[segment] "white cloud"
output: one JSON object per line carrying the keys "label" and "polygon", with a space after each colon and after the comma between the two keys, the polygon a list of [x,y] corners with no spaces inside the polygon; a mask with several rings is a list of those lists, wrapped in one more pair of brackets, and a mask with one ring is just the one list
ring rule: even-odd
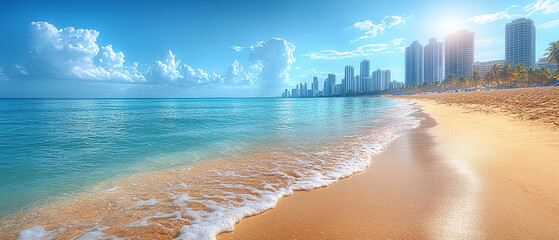
{"label": "white cloud", "polygon": [[384,24],[386,28],[391,28],[392,26],[396,26],[400,24],[405,22],[405,18],[404,20],[403,16],[393,15],[389,15],[384,18],[382,23]]}
{"label": "white cloud", "polygon": [[181,87],[204,86],[214,86],[222,84],[236,86],[249,86],[256,85],[266,88],[281,86],[289,80],[289,71],[295,61],[293,54],[296,46],[280,38],[272,38],[266,41],[259,41],[249,47],[233,46],[236,51],[244,51],[249,50],[249,56],[244,65],[239,60],[235,60],[222,75],[199,68],[195,68],[183,63],[169,50],[157,60],[150,64],[141,65],[135,62],[127,65],[123,51],[115,51],[112,45],[98,46],[96,42],[100,32],[89,29],[77,29],[70,27],[59,29],[47,22],[32,22],[30,27],[32,40],[30,64],[25,68],[17,65],[8,68],[0,67],[0,80],[15,79],[24,77],[48,79],[60,79],[118,83],[140,83],[166,86],[171,85]]}
{"label": "white cloud", "polygon": [[149,80],[156,82],[167,83],[189,86],[213,86],[219,84],[226,84],[238,86],[248,86],[257,85],[263,87],[277,87],[281,86],[288,81],[289,77],[288,73],[295,60],[293,53],[295,46],[283,39],[277,38],[273,38],[267,41],[259,41],[250,47],[250,53],[246,67],[242,65],[239,60],[235,60],[228,68],[224,75],[220,75],[214,72],[209,73],[200,68],[196,69],[186,64],[181,64],[181,60],[176,60],[175,56],[170,49],[160,60],[156,61],[150,68]]}
{"label": "white cloud", "polygon": [[150,68],[151,79],[159,80],[174,81],[179,78],[183,78],[179,70],[180,62],[175,60],[175,56],[170,49],[163,55],[161,60],[157,60]]}
{"label": "white cloud", "polygon": [[524,9],[528,12],[527,16],[529,16],[537,12],[542,12],[545,14],[555,13],[559,12],[559,1],[555,0],[537,0],[525,6]]}
{"label": "white cloud", "polygon": [[170,49],[160,58],[162,59],[155,61],[153,65],[149,69],[148,81],[164,84],[172,84],[189,87],[192,86],[204,86],[224,83],[223,77],[214,72],[210,73],[200,68],[194,68],[186,64],[181,64],[181,60],[176,60],[176,57]]}
{"label": "white cloud", "polygon": [[510,19],[518,17],[522,17],[524,15],[518,14],[513,14],[509,13],[510,9],[517,7],[517,5],[513,5],[502,11],[496,13],[486,14],[475,16],[468,19],[466,21],[470,22],[475,22],[483,24],[488,23],[489,23],[502,19]]}
{"label": "white cloud", "polygon": [[289,81],[289,73],[288,73],[296,59],[294,58],[293,53],[295,51],[295,47],[292,43],[280,38],[271,38],[271,40],[258,42],[250,47],[251,51],[248,61],[251,65],[249,70],[253,73],[256,73],[257,79],[262,87],[270,87],[272,88],[282,86]]}
{"label": "white cloud", "polygon": [[224,77],[224,81],[228,84],[237,85],[254,85],[257,77],[257,73],[249,71],[245,71],[243,66],[240,64],[238,60],[235,60],[229,67]]}
{"label": "white cloud", "polygon": [[360,46],[356,49],[351,51],[345,51],[341,52],[334,50],[324,50],[316,52],[311,52],[307,54],[304,54],[304,56],[308,56],[314,59],[325,59],[329,60],[336,59],[342,59],[356,57],[364,56],[368,56],[380,51],[387,49],[388,45],[383,43],[379,44],[368,44]]}
{"label": "white cloud", "polygon": [[324,71],[318,71],[314,68],[313,68],[305,70],[303,73],[302,72],[299,76],[299,78],[310,78],[315,76],[324,75],[328,74],[328,72]]}
{"label": "white cloud", "polygon": [[360,22],[353,23],[353,27],[362,31],[365,31],[364,35],[355,40],[351,40],[354,42],[363,39],[376,37],[378,35],[383,33],[385,29],[392,28],[390,27],[396,26],[405,22],[405,17],[397,15],[389,15],[384,17],[382,21],[378,24],[374,24],[371,20],[367,20]]}
{"label": "white cloud", "polygon": [[557,26],[559,26],[559,20],[555,20],[547,22],[537,25],[536,28],[540,29],[544,29],[551,28]]}
{"label": "white cloud", "polygon": [[405,46],[402,46],[398,47],[394,47],[399,50],[403,53],[405,52],[406,47]]}
{"label": "white cloud", "polygon": [[91,80],[134,81],[139,81],[143,80],[143,76],[137,73],[135,66],[129,67],[124,66],[124,54],[121,52],[115,53],[110,45],[102,47],[97,63],[94,59],[98,54],[100,50],[96,42],[99,33],[95,30],[85,29],[76,29],[70,27],[59,29],[47,22],[31,22],[31,31],[32,41],[30,73],[34,75],[46,78],[65,79]]}
{"label": "white cloud", "polygon": [[401,44],[404,40],[404,38],[395,38],[397,39],[393,39],[392,42],[393,46],[397,46]]}
{"label": "white cloud", "polygon": [[231,46],[231,49],[235,50],[237,52],[241,52],[243,49],[243,47],[239,46]]}

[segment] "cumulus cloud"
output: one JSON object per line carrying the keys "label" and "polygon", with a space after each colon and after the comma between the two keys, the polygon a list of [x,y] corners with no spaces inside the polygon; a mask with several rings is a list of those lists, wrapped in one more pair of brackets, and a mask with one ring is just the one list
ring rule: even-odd
{"label": "cumulus cloud", "polygon": [[148,79],[155,82],[170,83],[191,86],[214,86],[218,84],[226,84],[238,86],[255,86],[268,88],[283,86],[289,79],[289,71],[295,60],[293,53],[295,46],[283,39],[279,38],[273,38],[267,41],[259,41],[249,47],[250,53],[245,65],[244,65],[237,59],[231,64],[223,75],[218,74],[214,72],[210,73],[200,68],[194,68],[186,64],[181,63],[170,50],[159,60],[154,63],[149,69]]}
{"label": "cumulus cloud", "polygon": [[[31,74],[46,78],[63,79],[124,81],[128,82],[143,80],[143,78],[132,65],[131,67],[124,66],[124,54],[121,52],[115,53],[110,45],[101,48],[101,54],[99,54],[100,48],[96,43],[99,32],[95,30],[85,29],[76,29],[70,27],[59,29],[47,22],[32,22],[30,29],[32,38],[31,57],[31,62],[29,69]],[[96,56],[100,57],[95,61]]]}
{"label": "cumulus cloud", "polygon": [[541,12],[545,14],[548,14],[555,13],[559,12],[559,1],[555,0],[537,0],[525,6],[524,9],[528,12],[527,16],[529,16],[537,12]]}
{"label": "cumulus cloud", "polygon": [[355,40],[351,40],[354,42],[363,39],[376,37],[378,35],[383,33],[385,29],[392,28],[390,27],[396,26],[405,22],[405,17],[397,15],[389,15],[385,16],[381,22],[375,25],[371,20],[367,20],[359,22],[353,23],[353,27],[362,31],[365,31],[364,35]]}
{"label": "cumulus cloud", "polygon": [[31,59],[30,63],[26,68],[16,65],[6,68],[0,68],[0,80],[16,79],[12,76],[26,76],[45,79],[60,79],[118,83],[139,83],[157,85],[171,85],[183,87],[200,86],[215,86],[221,84],[248,86],[256,85],[264,87],[272,87],[281,86],[289,80],[289,71],[295,60],[293,53],[295,49],[294,45],[281,38],[272,38],[266,41],[259,41],[249,47],[233,46],[232,48],[237,51],[249,50],[248,58],[244,62],[236,60],[221,74],[211,72],[182,63],[170,49],[157,60],[150,64],[141,65],[138,63],[126,64],[125,55],[122,51],[116,51],[111,44],[100,47],[97,43],[98,31],[90,29],[77,29],[70,27],[59,29],[47,22],[32,22],[30,28],[32,40],[30,55]]}
{"label": "cumulus cloud", "polygon": [[295,47],[292,43],[280,38],[273,38],[267,41],[262,41],[250,46],[251,52],[248,60],[251,64],[250,71],[254,73],[259,72],[256,75],[258,80],[263,87],[281,87],[289,81],[289,71],[295,61],[293,54]]}
{"label": "cumulus cloud", "polygon": [[182,86],[204,86],[224,83],[222,76],[214,72],[210,73],[200,68],[194,68],[186,64],[181,64],[181,60],[176,60],[176,55],[169,49],[161,58],[153,63],[149,68],[147,77],[150,82],[162,84],[172,84]]}
{"label": "cumulus cloud", "polygon": [[342,59],[355,57],[368,56],[381,51],[387,49],[388,45],[384,43],[378,44],[368,44],[360,46],[354,50],[348,51],[342,51],[342,52],[334,50],[324,50],[316,52],[311,52],[307,54],[303,54],[304,56],[308,56],[314,59],[325,59],[329,60],[336,59]]}
{"label": "cumulus cloud", "polygon": [[550,21],[537,25],[536,28],[541,29],[551,28],[557,26],[559,26],[559,20],[552,20],[554,21]]}

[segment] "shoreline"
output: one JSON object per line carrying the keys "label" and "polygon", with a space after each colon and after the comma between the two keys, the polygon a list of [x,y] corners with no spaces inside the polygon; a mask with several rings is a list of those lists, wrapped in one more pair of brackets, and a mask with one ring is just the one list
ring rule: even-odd
{"label": "shoreline", "polygon": [[[217,239],[277,239],[292,238],[315,239],[374,238],[465,239],[494,238],[541,238],[548,239],[559,235],[559,186],[553,183],[559,182],[559,161],[555,160],[559,153],[559,137],[548,125],[538,125],[498,113],[491,113],[469,109],[459,105],[451,105],[409,97],[421,106],[427,116],[421,127],[411,130],[389,145],[387,149],[373,158],[372,164],[363,172],[351,176],[327,187],[306,192],[297,192],[280,200],[274,209],[242,220],[233,231],[219,234]],[[429,125],[429,121],[436,121],[438,125]]]}
{"label": "shoreline", "polygon": [[0,219],[0,238],[12,239],[20,236],[49,238],[66,239],[85,237],[93,238],[108,237],[134,237],[164,239],[184,238],[189,239],[199,239],[212,238],[221,231],[232,229],[234,223],[239,221],[246,216],[251,216],[274,207],[277,200],[298,190],[320,188],[347,177],[366,168],[370,162],[370,156],[377,154],[404,129],[410,128],[418,122],[407,114],[417,110],[408,103],[399,105],[394,112],[388,112],[369,128],[364,131],[340,140],[331,140],[318,144],[308,146],[303,149],[278,148],[263,149],[235,157],[190,165],[136,175],[115,181],[105,188],[51,204],[23,211],[8,218]]}

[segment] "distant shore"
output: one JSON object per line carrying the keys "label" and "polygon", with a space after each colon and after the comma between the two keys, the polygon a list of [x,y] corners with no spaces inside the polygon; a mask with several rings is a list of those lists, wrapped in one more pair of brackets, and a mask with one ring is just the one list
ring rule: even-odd
{"label": "distant shore", "polygon": [[298,192],[280,201],[275,208],[258,215],[247,218],[236,224],[234,232],[219,234],[217,239],[357,239],[380,238],[449,239],[548,239],[559,236],[559,160],[559,133],[556,128],[559,123],[559,87],[547,87],[488,91],[414,95],[397,97],[414,100],[424,111],[424,120],[420,128],[411,130],[389,146],[385,151],[373,159],[371,166],[365,171],[325,188],[304,192]]}

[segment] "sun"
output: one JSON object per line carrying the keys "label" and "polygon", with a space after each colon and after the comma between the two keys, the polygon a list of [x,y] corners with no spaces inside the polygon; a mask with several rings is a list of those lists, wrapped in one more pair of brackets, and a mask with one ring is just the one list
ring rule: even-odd
{"label": "sun", "polygon": [[442,29],[441,30],[446,33],[449,34],[454,32],[458,30],[459,30],[459,24],[454,20],[444,20],[441,24]]}

